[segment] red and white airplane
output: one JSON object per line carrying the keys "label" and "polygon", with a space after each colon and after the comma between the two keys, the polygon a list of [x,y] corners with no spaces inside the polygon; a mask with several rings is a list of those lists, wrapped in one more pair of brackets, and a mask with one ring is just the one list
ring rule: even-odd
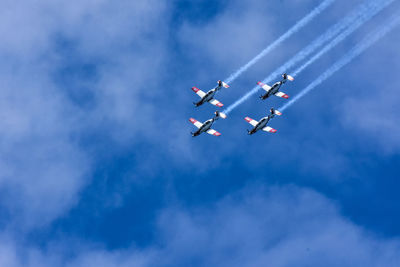
{"label": "red and white airplane", "polygon": [[220,136],[222,134],[213,129],[211,129],[212,124],[221,117],[221,118],[225,119],[226,117],[226,115],[224,113],[217,111],[215,113],[215,116],[211,119],[208,120],[203,123],[200,122],[192,118],[189,119],[189,121],[195,125],[198,129],[197,131],[193,133],[194,132],[191,133],[194,138],[204,132],[206,132],[209,134],[216,136]]}
{"label": "red and white airplane", "polygon": [[247,130],[249,135],[253,134],[259,130],[262,130],[268,132],[275,133],[278,131],[272,127],[266,126],[269,121],[277,115],[279,116],[283,114],[273,108],[271,108],[270,112],[272,113],[266,117],[264,117],[259,121],[254,120],[248,117],[245,117],[245,120],[253,126],[255,127],[251,130]]}
{"label": "red and white airplane", "polygon": [[217,91],[219,91],[222,87],[229,88],[229,85],[219,80],[218,82],[218,86],[213,89],[210,90],[206,93],[196,87],[192,87],[192,89],[197,95],[201,97],[201,99],[200,101],[196,103],[194,102],[193,104],[197,107],[205,103],[206,102],[208,102],[218,107],[222,107],[223,105],[221,102],[215,99],[214,100],[214,95],[215,95]]}
{"label": "red and white airplane", "polygon": [[267,93],[259,97],[264,100],[268,98],[269,96],[273,95],[287,99],[290,97],[286,94],[282,92],[279,92],[279,90],[282,84],[286,83],[287,80],[294,81],[294,78],[291,76],[285,73],[286,74],[282,74],[283,79],[281,81],[277,82],[271,86],[268,85],[261,82],[256,83],[261,86]]}

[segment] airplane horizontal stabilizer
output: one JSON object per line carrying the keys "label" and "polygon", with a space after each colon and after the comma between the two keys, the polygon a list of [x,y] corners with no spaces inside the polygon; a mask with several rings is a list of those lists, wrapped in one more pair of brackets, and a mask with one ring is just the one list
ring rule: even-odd
{"label": "airplane horizontal stabilizer", "polygon": [[223,87],[227,88],[231,87],[229,85],[224,82],[222,82]]}

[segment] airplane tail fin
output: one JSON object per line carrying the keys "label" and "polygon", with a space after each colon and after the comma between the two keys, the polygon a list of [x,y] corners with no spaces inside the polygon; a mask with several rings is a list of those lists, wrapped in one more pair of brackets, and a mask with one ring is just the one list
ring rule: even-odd
{"label": "airplane tail fin", "polygon": [[226,114],[219,111],[216,111],[215,114],[216,119],[220,118],[220,117],[224,119],[226,119],[227,115]]}
{"label": "airplane tail fin", "polygon": [[282,76],[284,80],[294,81],[294,77],[291,77],[293,76],[286,74],[288,73],[284,73],[283,75],[282,73]]}
{"label": "airplane tail fin", "polygon": [[271,114],[277,115],[280,116],[283,114],[281,112],[273,108],[270,109]]}
{"label": "airplane tail fin", "polygon": [[218,82],[219,87],[220,86],[222,86],[226,88],[227,88],[231,87],[226,83],[220,80]]}

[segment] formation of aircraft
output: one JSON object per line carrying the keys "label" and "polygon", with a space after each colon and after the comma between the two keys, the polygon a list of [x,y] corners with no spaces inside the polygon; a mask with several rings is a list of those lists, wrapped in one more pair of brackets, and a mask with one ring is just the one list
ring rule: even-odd
{"label": "formation of aircraft", "polygon": [[206,102],[208,102],[218,107],[222,107],[223,105],[222,103],[214,98],[215,94],[223,87],[225,88],[229,88],[229,85],[220,80],[217,82],[218,84],[215,88],[210,90],[206,93],[196,87],[192,87],[192,90],[201,98],[200,101],[192,103],[197,107],[200,106]]}
{"label": "formation of aircraft", "polygon": [[268,85],[261,82],[256,83],[261,86],[261,87],[267,92],[263,95],[259,97],[264,100],[268,98],[269,96],[273,95],[287,99],[290,97],[288,95],[284,93],[279,91],[280,88],[287,80],[294,81],[294,78],[291,76],[285,73],[286,74],[282,74],[283,79],[281,81],[277,82],[271,86]]}
{"label": "formation of aircraft", "polygon": [[[192,103],[197,107],[202,105],[207,102],[218,107],[222,107],[223,105],[221,102],[214,98],[215,94],[224,87],[225,88],[229,88],[229,85],[219,79],[217,86],[206,93],[196,87],[192,87],[192,89],[196,94],[200,96],[200,101]],[[277,130],[267,125],[271,119],[277,115],[279,116],[283,114],[271,107],[270,114],[262,118],[258,121],[254,120],[249,117],[245,117],[245,120],[253,126],[253,129],[247,130],[249,135],[253,134],[260,130],[276,134]],[[196,132],[190,132],[194,138],[204,132],[215,136],[219,136],[222,134],[217,131],[211,128],[214,122],[221,118],[226,119],[226,114],[216,111],[214,117],[202,123],[193,118],[191,118],[188,120],[198,128]],[[273,95],[287,99],[290,97],[283,92],[279,91],[282,85],[286,83],[287,80],[294,81],[293,77],[285,73],[282,76],[282,80],[277,82],[270,86],[261,82],[256,83],[259,85],[267,92],[259,98],[263,100],[267,99],[269,96]]]}

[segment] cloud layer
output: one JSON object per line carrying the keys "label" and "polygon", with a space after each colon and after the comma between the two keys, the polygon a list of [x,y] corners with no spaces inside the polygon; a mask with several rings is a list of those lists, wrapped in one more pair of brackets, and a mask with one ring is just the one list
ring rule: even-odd
{"label": "cloud layer", "polygon": [[153,41],[164,37],[162,29],[155,37],[154,29],[160,26],[160,19],[166,7],[153,1],[122,1],[115,5],[105,1],[82,1],[78,4],[62,1],[27,1],[24,5],[11,1],[2,1],[0,32],[4,39],[0,48],[2,60],[0,64],[0,77],[2,86],[0,131],[2,156],[0,160],[2,171],[0,182],[2,205],[16,225],[23,228],[47,224],[62,214],[77,201],[77,195],[84,185],[90,181],[92,156],[82,145],[81,139],[100,132],[115,140],[129,140],[142,128],[141,124],[152,120],[151,106],[140,100],[148,94],[144,90],[153,76],[146,69],[156,69],[163,59],[162,47]]}
{"label": "cloud layer", "polygon": [[[215,172],[239,168],[235,163],[240,161],[245,172],[264,173],[267,163],[270,178],[276,169],[288,176],[285,167],[290,165],[297,174],[319,176],[324,182],[333,177],[342,182],[350,176],[352,164],[339,140],[335,138],[340,127],[355,135],[364,134],[360,139],[373,137],[376,146],[392,153],[398,150],[396,115],[387,115],[383,121],[379,113],[363,116],[376,100],[385,114],[396,114],[395,100],[378,91],[373,102],[366,94],[361,100],[349,95],[338,109],[350,111],[339,121],[336,108],[326,109],[327,105],[310,100],[283,120],[275,122],[283,134],[272,138],[259,135],[247,140],[242,115],[263,116],[266,109],[265,105],[251,103],[241,111],[215,126],[224,134],[224,139],[190,138],[187,118],[195,113],[198,120],[205,120],[214,110],[213,106],[194,111],[190,104],[195,97],[189,89],[195,84],[205,90],[250,59],[313,7],[316,1],[300,1],[278,5],[257,1],[231,1],[220,5],[218,10],[207,11],[212,15],[196,18],[180,17],[179,2],[148,0],[111,2],[86,0],[75,3],[64,1],[26,1],[22,4],[11,0],[3,0],[0,12],[0,83],[1,87],[0,110],[0,266],[30,266],[264,266],[268,264],[275,266],[399,266],[399,239],[380,238],[345,218],[335,202],[307,187],[285,186],[280,187],[256,186],[234,193],[228,183],[223,198],[208,204],[191,206],[179,198],[172,205],[168,200],[157,208],[154,221],[144,222],[156,236],[151,244],[141,247],[133,240],[124,248],[109,249],[106,239],[96,243],[85,235],[79,236],[54,227],[55,222],[71,218],[71,210],[88,200],[87,190],[102,183],[97,176],[105,175],[104,190],[95,191],[94,211],[83,210],[80,214],[99,212],[107,205],[114,207],[124,205],[131,188],[142,190],[141,184],[167,184],[161,193],[168,195],[175,181],[187,183],[181,186],[188,193],[203,194],[194,187],[202,175],[209,177],[208,184],[217,181]],[[328,13],[314,31],[305,31],[297,42],[288,42],[264,62],[259,64],[226,93],[219,95],[227,105],[269,70],[314,37],[334,15]],[[381,63],[391,62],[397,70],[396,60],[388,61],[396,49],[390,45],[385,45],[386,56]],[[299,16],[282,21],[282,17],[292,13]],[[326,100],[339,104],[340,95]],[[368,92],[372,94],[382,84],[378,82]],[[314,105],[313,114],[309,116],[309,102]],[[393,88],[384,86],[393,95],[397,95]],[[319,127],[321,131],[309,132],[313,126]],[[381,140],[377,128],[385,130]],[[148,198],[153,198],[157,192],[148,192]],[[306,83],[308,76],[298,84]],[[332,10],[341,11],[336,5]],[[307,120],[307,127],[300,122]]]}
{"label": "cloud layer", "polygon": [[[46,251],[32,249],[21,253],[27,256],[22,260],[7,242],[2,242],[1,254],[6,256],[1,259],[10,266],[54,266],[55,262],[59,266],[187,266],[264,266],[268,264],[276,266],[321,266],[397,266],[400,262],[400,240],[389,240],[381,239],[362,229],[341,216],[335,204],[330,200],[311,190],[293,186],[261,188],[257,186],[246,189],[228,197],[211,206],[187,210],[181,207],[171,207],[163,211],[158,219],[157,238],[154,245],[144,250],[132,247],[122,250],[109,251],[95,245],[78,245],[71,243],[54,244]],[[65,252],[72,250],[72,257],[65,257]]]}

